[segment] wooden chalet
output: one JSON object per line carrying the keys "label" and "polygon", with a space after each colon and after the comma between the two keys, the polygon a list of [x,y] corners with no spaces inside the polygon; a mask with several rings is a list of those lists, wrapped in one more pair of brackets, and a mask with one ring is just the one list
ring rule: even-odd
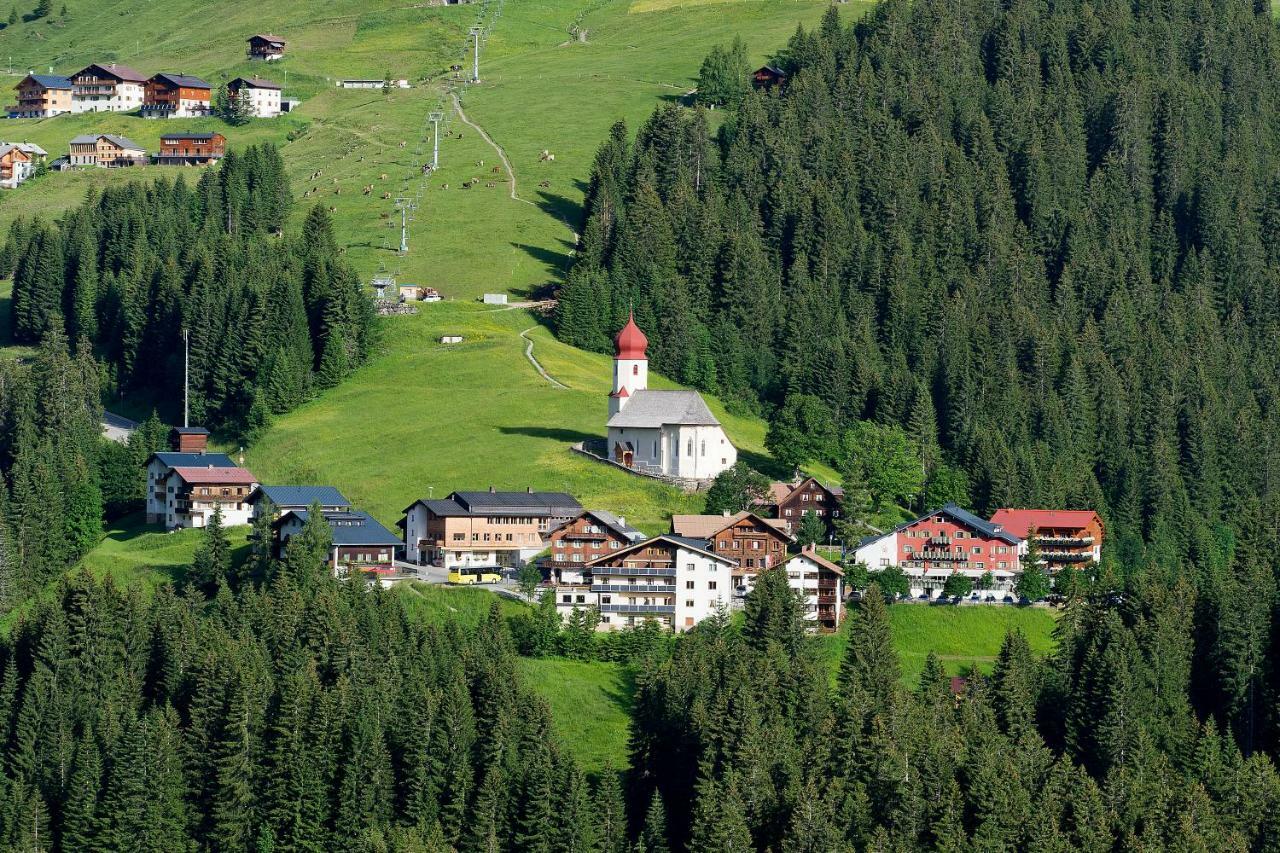
{"label": "wooden chalet", "polygon": [[775,66],[765,65],[752,72],[752,87],[759,89],[771,89],[782,85],[786,82],[787,76],[785,72]]}
{"label": "wooden chalet", "polygon": [[13,189],[29,177],[34,167],[33,156],[17,144],[0,144],[0,187]]}
{"label": "wooden chalet", "polygon": [[273,61],[282,58],[285,53],[286,41],[278,36],[267,34],[256,34],[248,38],[248,49],[247,54],[249,59],[254,60]]}
{"label": "wooden chalet", "polygon": [[812,476],[793,482],[775,482],[771,484],[768,498],[762,505],[762,509],[783,523],[788,533],[795,535],[804,516],[813,513],[825,523],[827,535],[834,536],[836,521],[840,518],[843,490],[838,487],[828,487]]}
{"label": "wooden chalet", "polygon": [[9,108],[8,113],[11,118],[43,118],[71,112],[73,86],[70,78],[52,75],[29,74],[15,86],[17,101],[15,105]]}
{"label": "wooden chalet", "polygon": [[165,134],[161,136],[161,148],[155,156],[155,163],[163,165],[204,165],[219,161],[225,155],[226,139],[222,134],[215,132],[187,132]]}
{"label": "wooden chalet", "polygon": [[575,517],[554,530],[550,536],[550,554],[541,564],[545,581],[557,584],[564,582],[581,583],[584,564],[605,556],[644,538],[643,533],[627,524],[624,518],[602,510],[584,510]]}
{"label": "wooden chalet", "polygon": [[779,565],[786,559],[788,545],[793,541],[777,519],[768,519],[751,512],[744,511],[733,515],[672,515],[672,531],[676,536],[708,540],[710,551],[734,561],[739,569],[733,573],[738,577]]}
{"label": "wooden chalet", "polygon": [[145,117],[156,118],[196,117],[210,115],[212,86],[200,78],[190,75],[161,73],[153,76],[146,83],[141,114]]}

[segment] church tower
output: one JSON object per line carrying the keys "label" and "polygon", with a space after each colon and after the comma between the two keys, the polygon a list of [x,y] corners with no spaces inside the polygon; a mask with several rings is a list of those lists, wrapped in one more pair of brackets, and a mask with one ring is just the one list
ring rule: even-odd
{"label": "church tower", "polygon": [[648,362],[646,354],[647,338],[636,324],[633,313],[615,338],[614,381],[609,403],[609,416],[613,417],[626,405],[631,395],[638,391],[647,389],[647,378]]}

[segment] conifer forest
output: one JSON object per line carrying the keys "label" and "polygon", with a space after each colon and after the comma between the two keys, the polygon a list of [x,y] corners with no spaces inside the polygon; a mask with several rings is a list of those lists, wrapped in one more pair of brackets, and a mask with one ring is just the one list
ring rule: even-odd
{"label": "conifer forest", "polygon": [[[762,569],[739,614],[722,612],[675,636],[649,624],[602,634],[582,611],[564,623],[552,595],[513,614],[496,605],[477,623],[417,618],[398,592],[332,575],[332,531],[317,507],[277,554],[268,516],[259,516],[238,555],[215,513],[184,576],[149,590],[76,568],[113,520],[142,507],[149,455],[166,447],[167,429],[154,417],[122,445],[101,437],[103,401],[178,394],[190,347],[191,421],[244,441],[370,360],[376,331],[369,292],[341,252],[325,207],[296,212],[281,155],[267,144],[232,153],[189,185],[183,177],[99,188],[59,219],[17,218],[0,250],[0,275],[13,277],[11,336],[32,354],[0,364],[0,851],[483,853],[1280,852],[1280,41],[1269,4],[1239,0],[884,0],[858,21],[835,4],[815,29],[800,28],[769,60],[786,82],[753,88],[742,42],[717,48],[702,65],[705,90],[687,103],[672,99],[634,131],[620,121],[596,153],[573,260],[551,321],[561,341],[605,354],[630,311],[647,332],[653,369],[769,420],[767,450],[785,468],[817,462],[843,473],[847,516],[857,521],[911,500],[944,496],[983,513],[1009,506],[1096,508],[1110,540],[1102,562],[1062,585],[1051,654],[1038,656],[1022,632],[1008,632],[989,673],[956,678],[931,654],[919,679],[904,680],[889,620],[893,603],[866,569],[839,636],[814,640],[784,567]],[[518,666],[521,655],[617,664],[628,672],[629,739],[615,766],[587,771]],[[736,511],[771,484],[742,465],[708,497]],[[896,473],[857,462],[909,453],[914,461]]]}

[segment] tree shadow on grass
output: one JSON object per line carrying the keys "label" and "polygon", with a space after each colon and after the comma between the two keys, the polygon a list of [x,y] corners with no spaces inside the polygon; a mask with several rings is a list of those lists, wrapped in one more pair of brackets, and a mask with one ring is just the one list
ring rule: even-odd
{"label": "tree shadow on grass", "polygon": [[521,435],[538,438],[546,438],[571,444],[586,440],[599,438],[599,436],[569,429],[530,426],[522,427],[499,427],[499,432],[506,435]]}
{"label": "tree shadow on grass", "polygon": [[767,454],[747,450],[739,449],[738,458],[750,467],[763,474],[776,480],[789,480],[794,472],[789,468]]}
{"label": "tree shadow on grass", "polygon": [[[570,262],[570,255],[566,252],[558,252],[544,247],[521,243],[511,243],[512,246],[525,252],[535,259],[543,263],[547,273],[555,276],[556,280],[563,280]],[[564,245],[568,246],[567,241],[561,241]]]}

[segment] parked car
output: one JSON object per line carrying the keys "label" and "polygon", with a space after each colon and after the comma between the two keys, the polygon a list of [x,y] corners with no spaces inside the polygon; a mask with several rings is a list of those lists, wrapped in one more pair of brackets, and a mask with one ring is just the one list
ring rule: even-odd
{"label": "parked car", "polygon": [[1015,600],[1012,595],[1005,595],[1003,599],[1002,599],[1004,603],[1011,604],[1015,603]]}
{"label": "parked car", "polygon": [[1025,596],[1023,596],[1018,599],[1018,604],[1026,606],[1031,604],[1030,599]]}
{"label": "parked car", "polygon": [[995,603],[996,599],[995,594],[987,594],[984,599],[985,602]]}

